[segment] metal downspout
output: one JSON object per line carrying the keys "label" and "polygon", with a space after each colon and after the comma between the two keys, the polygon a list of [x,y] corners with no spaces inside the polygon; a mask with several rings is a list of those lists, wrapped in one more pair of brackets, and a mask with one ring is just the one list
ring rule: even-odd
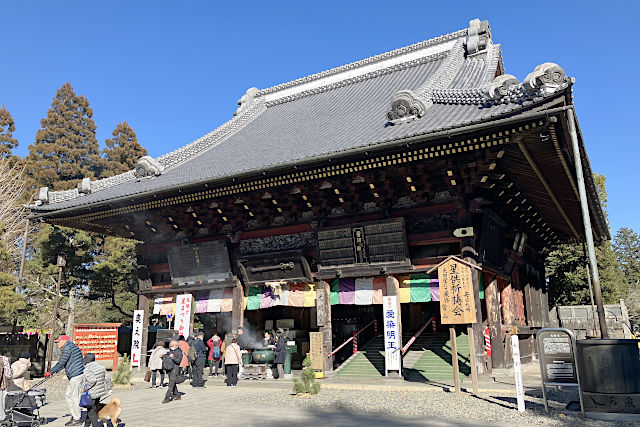
{"label": "metal downspout", "polygon": [[595,252],[594,242],[586,192],[580,152],[574,117],[575,112],[573,108],[567,111],[568,129],[571,140],[578,188],[586,241],[589,262],[591,269],[594,296],[597,309],[602,340],[609,338],[604,309],[600,284],[600,280]]}

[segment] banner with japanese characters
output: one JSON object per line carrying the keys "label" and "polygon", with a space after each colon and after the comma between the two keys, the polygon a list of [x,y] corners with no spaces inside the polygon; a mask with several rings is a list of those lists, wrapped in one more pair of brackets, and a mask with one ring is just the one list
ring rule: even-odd
{"label": "banner with japanese characters", "polygon": [[190,326],[192,303],[193,302],[191,294],[184,294],[176,296],[176,305],[175,328],[179,331],[179,335],[185,336],[185,339],[188,338],[190,331]]}
{"label": "banner with japanese characters", "polygon": [[383,311],[384,333],[385,363],[385,374],[389,371],[401,371],[401,347],[402,345],[400,337],[399,318],[397,296],[383,296]]}
{"label": "banner with japanese characters", "polygon": [[133,321],[132,334],[131,357],[131,367],[140,367],[141,361],[141,346],[142,342],[143,332],[144,310],[134,310]]}
{"label": "banner with japanese characters", "polygon": [[440,292],[440,302],[441,324],[470,324],[476,322],[475,300],[473,289],[472,274],[476,273],[468,266],[452,257],[438,266],[438,273]]}

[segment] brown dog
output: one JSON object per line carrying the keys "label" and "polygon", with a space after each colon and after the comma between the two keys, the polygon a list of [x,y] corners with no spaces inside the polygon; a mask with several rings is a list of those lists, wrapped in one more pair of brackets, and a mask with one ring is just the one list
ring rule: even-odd
{"label": "brown dog", "polygon": [[99,420],[103,421],[110,420],[113,426],[117,426],[119,418],[121,414],[122,410],[120,406],[120,400],[117,398],[112,398],[110,402],[103,407],[103,408],[99,410],[98,415]]}

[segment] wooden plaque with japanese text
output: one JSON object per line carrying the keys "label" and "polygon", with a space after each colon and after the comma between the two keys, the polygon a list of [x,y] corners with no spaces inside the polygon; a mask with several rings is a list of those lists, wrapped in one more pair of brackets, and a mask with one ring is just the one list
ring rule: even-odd
{"label": "wooden plaque with japanese text", "polygon": [[316,370],[324,370],[324,362],[323,339],[323,332],[310,332],[310,350],[309,355],[311,359],[312,364],[312,368]]}
{"label": "wooden plaque with japanese text", "polygon": [[475,274],[470,267],[454,259],[449,259],[438,267],[438,273],[441,301],[440,299],[441,324],[471,324],[476,322],[475,302],[474,297],[472,277],[472,273]]}

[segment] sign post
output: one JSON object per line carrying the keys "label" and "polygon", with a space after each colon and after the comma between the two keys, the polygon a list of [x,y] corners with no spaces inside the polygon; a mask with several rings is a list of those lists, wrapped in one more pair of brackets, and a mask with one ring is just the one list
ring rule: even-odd
{"label": "sign post", "polygon": [[542,388],[545,407],[546,412],[549,413],[548,402],[546,392],[546,386],[564,386],[577,387],[579,396],[581,410],[581,414],[584,418],[584,408],[583,397],[579,374],[575,357],[576,351],[576,342],[573,332],[565,328],[543,328],[538,331],[536,338],[538,349],[542,382]]}
{"label": "sign post", "polygon": [[437,266],[441,299],[440,306],[441,324],[449,325],[451,345],[452,362],[454,375],[454,386],[457,393],[461,391],[460,385],[455,324],[468,324],[467,330],[469,343],[471,372],[473,393],[478,394],[478,383],[474,341],[471,324],[476,323],[475,296],[473,291],[472,268],[479,268],[455,257],[450,257]]}
{"label": "sign post", "polygon": [[188,338],[190,330],[191,313],[192,305],[192,294],[183,294],[181,295],[177,295],[176,300],[176,305],[175,328],[178,330],[179,334],[185,337],[185,339]]}
{"label": "sign post", "polygon": [[389,371],[397,371],[401,377],[401,345],[399,333],[399,318],[397,296],[383,296],[383,303],[384,338],[385,360],[385,376],[389,376]]}
{"label": "sign post", "polygon": [[140,371],[141,359],[142,356],[141,351],[142,336],[143,328],[144,310],[134,310],[133,321],[132,333],[131,356],[131,367],[137,367]]}
{"label": "sign post", "polygon": [[517,335],[511,335],[511,339],[513,360],[514,371],[516,392],[518,411],[523,412],[525,411],[524,392],[523,385],[521,364],[520,355],[519,343],[519,339]]}

